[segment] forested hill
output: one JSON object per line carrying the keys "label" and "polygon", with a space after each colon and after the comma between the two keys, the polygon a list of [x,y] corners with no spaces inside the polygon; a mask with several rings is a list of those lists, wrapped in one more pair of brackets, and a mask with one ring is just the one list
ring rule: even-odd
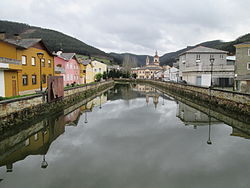
{"label": "forested hill", "polygon": [[53,51],[57,51],[63,48],[63,52],[72,52],[84,55],[88,55],[93,56],[111,58],[108,54],[94,47],[88,45],[81,41],[77,39],[57,31],[48,29],[44,29],[39,27],[36,27],[21,23],[6,21],[1,21],[0,19],[0,31],[2,32],[6,32],[7,37],[11,37],[15,34],[19,34],[22,38],[42,38],[45,44],[51,52]]}

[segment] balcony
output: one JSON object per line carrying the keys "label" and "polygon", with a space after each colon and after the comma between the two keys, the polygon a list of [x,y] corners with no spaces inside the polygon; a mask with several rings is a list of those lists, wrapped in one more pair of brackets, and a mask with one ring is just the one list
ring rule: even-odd
{"label": "balcony", "polygon": [[[211,66],[209,65],[202,65],[198,63],[197,62],[196,66],[189,66],[183,67],[182,72],[210,72],[211,70]],[[222,65],[213,65],[212,71],[221,72],[233,72],[234,70],[234,65],[226,65],[220,64]]]}
{"label": "balcony", "polygon": [[7,58],[3,57],[0,57],[0,69],[9,70],[22,70],[21,61],[14,59]]}

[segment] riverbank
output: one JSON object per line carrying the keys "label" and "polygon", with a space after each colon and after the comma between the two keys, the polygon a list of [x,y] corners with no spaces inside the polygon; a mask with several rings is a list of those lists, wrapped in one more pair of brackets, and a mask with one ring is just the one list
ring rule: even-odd
{"label": "riverbank", "polygon": [[119,82],[131,82],[135,83],[148,84],[165,90],[173,94],[174,95],[182,96],[189,100],[199,102],[197,103],[202,103],[208,107],[209,104],[215,108],[219,108],[221,112],[225,110],[229,113],[240,115],[246,116],[250,116],[250,94],[245,94],[232,91],[228,91],[219,89],[210,89],[206,87],[204,87],[189,85],[180,84],[172,82],[166,82],[151,80],[141,80],[117,79],[114,81]]}
{"label": "riverbank", "polygon": [[0,131],[4,131],[4,130],[12,128],[21,124],[25,124],[25,122],[31,121],[35,119],[41,119],[47,115],[51,115],[56,113],[77,103],[85,99],[95,95],[97,93],[107,89],[114,86],[114,81],[105,81],[107,82],[102,82],[88,85],[65,89],[64,92],[64,97],[62,100],[53,102],[52,103],[48,103],[43,100],[43,96],[39,94],[10,100],[0,101]]}

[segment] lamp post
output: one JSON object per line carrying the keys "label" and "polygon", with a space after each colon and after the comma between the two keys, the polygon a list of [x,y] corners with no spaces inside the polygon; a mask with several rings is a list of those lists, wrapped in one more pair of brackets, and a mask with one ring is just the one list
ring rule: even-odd
{"label": "lamp post", "polygon": [[87,116],[87,109],[85,109],[85,118],[84,123],[87,124],[88,123]]}
{"label": "lamp post", "polygon": [[211,73],[211,78],[210,82],[211,80],[210,84],[210,88],[212,88],[213,82],[212,78],[213,66],[215,59],[212,57],[210,57],[210,61],[211,71],[210,69]]}
{"label": "lamp post", "polygon": [[162,105],[164,105],[164,93],[163,91],[162,96],[163,101]]}
{"label": "lamp post", "polygon": [[[47,169],[48,164],[45,158],[45,153],[43,156],[43,159],[41,163],[41,168],[45,169],[46,167]],[[42,136],[43,148],[44,146],[45,139],[44,136],[45,138],[45,133],[46,129],[45,125],[42,126],[44,126],[42,130]]]}
{"label": "lamp post", "polygon": [[211,138],[211,122],[210,109],[209,110],[209,133],[207,143],[208,145],[212,145]]}
{"label": "lamp post", "polygon": [[101,95],[99,96],[100,102],[100,108],[99,106],[100,110],[102,108],[101,103]]}
{"label": "lamp post", "polygon": [[38,52],[37,55],[40,61],[40,91],[42,92],[43,91],[42,86],[42,59],[44,55],[42,52]]}

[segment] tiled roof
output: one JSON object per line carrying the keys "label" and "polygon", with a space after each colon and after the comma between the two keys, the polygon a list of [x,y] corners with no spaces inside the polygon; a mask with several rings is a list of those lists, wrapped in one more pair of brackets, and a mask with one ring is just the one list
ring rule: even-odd
{"label": "tiled roof", "polygon": [[75,53],[61,53],[60,56],[61,57],[66,60],[68,60],[72,59],[75,55]]}
{"label": "tiled roof", "polygon": [[87,60],[82,60],[81,63],[86,66],[87,65],[92,62],[91,61],[90,59]]}
{"label": "tiled roof", "polygon": [[220,50],[206,47],[202,46],[198,46],[196,47],[195,47],[180,54],[179,55],[179,56],[187,53],[227,53],[227,51]]}
{"label": "tiled roof", "polygon": [[14,45],[18,47],[24,48],[26,49],[43,40],[41,39],[18,39],[20,40],[12,39],[5,39],[4,41],[10,44]]}
{"label": "tiled roof", "polygon": [[145,69],[154,70],[162,70],[164,68],[158,67],[142,67],[137,70],[147,70]]}

